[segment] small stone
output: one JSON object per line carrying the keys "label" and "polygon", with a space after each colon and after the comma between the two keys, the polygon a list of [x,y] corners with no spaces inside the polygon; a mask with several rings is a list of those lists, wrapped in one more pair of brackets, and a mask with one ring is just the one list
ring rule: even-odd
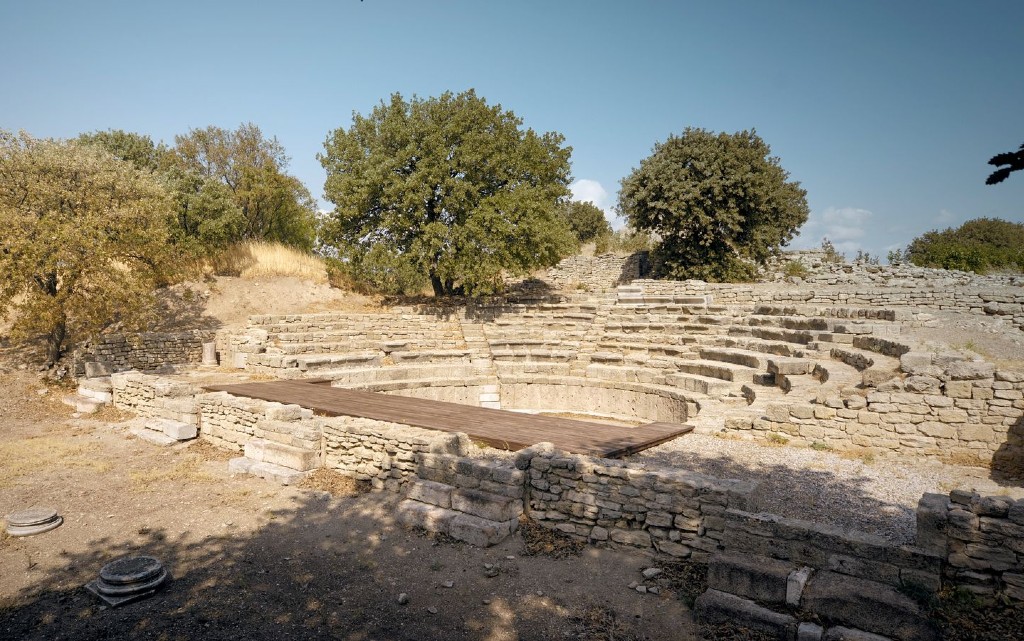
{"label": "small stone", "polygon": [[632,590],[635,590],[639,585],[639,583],[635,581],[632,582],[631,581],[627,587]]}
{"label": "small stone", "polygon": [[659,568],[652,568],[643,569],[642,576],[646,579],[652,579],[662,574],[663,570]]}
{"label": "small stone", "polygon": [[656,586],[652,586],[648,588],[648,593],[657,595],[660,594],[660,588]]}
{"label": "small stone", "polygon": [[487,578],[492,578],[497,577],[499,573],[499,569],[496,567],[492,567],[484,571]]}
{"label": "small stone", "polygon": [[483,599],[482,602],[483,605],[490,605],[491,601],[490,599]]}
{"label": "small stone", "polygon": [[39,396],[43,396],[47,395],[49,390],[45,388],[41,388],[36,391]]}
{"label": "small stone", "polygon": [[454,582],[449,580],[442,583],[443,587],[448,588],[453,588],[454,586]]}
{"label": "small stone", "polygon": [[431,614],[436,614],[438,613],[438,609],[432,606],[427,608],[427,611]]}
{"label": "small stone", "polygon": [[642,594],[646,594],[648,590],[647,586],[643,585],[638,585],[635,589],[638,593]]}
{"label": "small stone", "polygon": [[493,566],[494,568],[493,564],[487,563],[485,563],[483,567],[487,570],[490,570]]}
{"label": "small stone", "polygon": [[540,597],[544,596],[544,595],[543,591],[537,590],[536,593],[536,595]]}
{"label": "small stone", "polygon": [[506,560],[514,560],[516,557],[512,555],[505,556]]}
{"label": "small stone", "polygon": [[397,602],[401,605],[405,605],[409,603],[410,598],[408,594],[403,592],[398,595]]}

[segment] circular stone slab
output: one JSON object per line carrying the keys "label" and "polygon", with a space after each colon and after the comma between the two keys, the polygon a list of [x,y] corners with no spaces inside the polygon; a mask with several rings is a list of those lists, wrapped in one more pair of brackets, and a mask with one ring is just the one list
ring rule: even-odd
{"label": "circular stone slab", "polygon": [[27,509],[9,514],[5,517],[7,522],[10,526],[21,527],[28,527],[52,522],[58,518],[57,511],[53,509],[44,507],[32,507]]}
{"label": "circular stone slab", "polygon": [[167,570],[161,567],[156,575],[152,577],[147,581],[129,584],[109,584],[102,580],[96,581],[95,586],[97,591],[102,595],[110,597],[122,597],[129,596],[155,590],[158,587],[164,582],[167,577]]}
{"label": "circular stone slab", "polygon": [[133,586],[137,584],[148,583],[152,579],[162,573],[166,575],[163,566],[157,559],[147,556],[126,556],[113,561],[105,565],[100,571],[100,582],[109,586]]}
{"label": "circular stone slab", "polygon": [[19,537],[40,534],[54,529],[63,524],[63,518],[58,516],[53,521],[32,526],[20,526],[8,525],[6,531],[10,536]]}

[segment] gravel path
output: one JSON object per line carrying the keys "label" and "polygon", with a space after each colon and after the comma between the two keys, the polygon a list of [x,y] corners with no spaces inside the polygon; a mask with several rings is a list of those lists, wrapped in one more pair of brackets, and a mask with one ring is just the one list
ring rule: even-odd
{"label": "gravel path", "polygon": [[649,465],[663,464],[716,477],[760,481],[749,509],[756,512],[766,512],[879,535],[899,544],[912,543],[915,536],[915,511],[919,500],[925,492],[947,493],[954,488],[971,488],[982,494],[1004,494],[1019,498],[1024,497],[1024,489],[1019,482],[1008,486],[992,479],[988,469],[949,465],[931,460],[906,461],[893,457],[882,457],[870,462],[829,452],[788,446],[776,446],[704,435],[689,434],[636,455],[631,460]]}

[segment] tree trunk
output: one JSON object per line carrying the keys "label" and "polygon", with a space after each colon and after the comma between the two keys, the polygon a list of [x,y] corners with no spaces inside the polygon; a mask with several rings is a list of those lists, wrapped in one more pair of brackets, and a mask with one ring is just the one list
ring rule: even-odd
{"label": "tree trunk", "polygon": [[433,291],[435,297],[439,297],[443,296],[447,293],[445,290],[443,281],[436,274],[430,273],[430,281]]}
{"label": "tree trunk", "polygon": [[47,362],[53,364],[57,362],[64,350],[64,342],[66,338],[66,321],[62,320],[51,330],[47,337]]}

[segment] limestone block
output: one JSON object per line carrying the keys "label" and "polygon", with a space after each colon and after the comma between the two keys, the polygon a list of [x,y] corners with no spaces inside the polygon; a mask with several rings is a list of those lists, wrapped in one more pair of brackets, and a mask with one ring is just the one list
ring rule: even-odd
{"label": "limestone block", "polygon": [[518,523],[517,519],[502,522],[485,519],[468,514],[458,513],[451,521],[448,530],[448,534],[453,537],[479,547],[489,547],[502,541],[516,529]]}
{"label": "limestone block", "polygon": [[991,363],[980,361],[960,361],[951,363],[946,369],[946,374],[950,379],[955,381],[984,379],[994,377],[995,371],[995,365]]}
{"label": "limestone block", "polygon": [[651,547],[651,538],[648,532],[640,530],[633,530],[615,529],[610,531],[610,536],[611,540],[617,543],[643,548],[647,548]]}
{"label": "limestone block", "polygon": [[523,505],[521,500],[505,496],[498,495],[474,489],[459,488],[452,491],[451,496],[451,505],[452,509],[492,521],[507,521],[515,519],[523,512]]}
{"label": "limestone block", "polygon": [[938,638],[936,631],[917,603],[891,586],[867,580],[825,571],[815,574],[804,590],[802,610],[816,614],[828,620],[907,641],[932,641]]}
{"label": "limestone block", "polygon": [[251,439],[245,446],[245,455],[254,460],[273,464],[299,471],[311,470],[317,465],[318,457],[317,452],[260,439]]}
{"label": "limestone block", "polygon": [[422,502],[444,508],[451,508],[451,496],[453,489],[451,486],[445,484],[427,480],[416,480],[409,488],[407,496],[408,499]]}
{"label": "limestone block", "polygon": [[948,514],[950,502],[948,496],[935,493],[925,493],[919,501],[916,513],[917,533],[915,545],[927,552],[945,557],[947,553],[947,540],[946,535]]}
{"label": "limestone block", "polygon": [[791,571],[787,578],[785,601],[787,605],[795,607],[799,606],[805,586],[807,582],[813,573],[813,569],[807,566]]}
{"label": "limestone block", "polygon": [[709,588],[754,600],[766,604],[786,604],[788,577],[794,569],[792,564],[766,557],[735,554],[723,554],[713,557],[708,567],[708,584]]}
{"label": "limestone block", "polygon": [[699,624],[715,625],[725,623],[733,623],[765,634],[779,641],[788,641],[794,637],[797,624],[796,619],[789,615],[776,612],[759,605],[753,601],[713,589],[709,589],[698,597],[694,605],[694,613]]}
{"label": "limestone block", "polygon": [[797,631],[797,641],[821,641],[824,632],[821,626],[808,622],[804,622],[799,624]]}
{"label": "limestone block", "polygon": [[927,352],[912,352],[904,353],[900,358],[900,362],[901,370],[912,375],[918,374],[925,375],[929,374],[932,363],[932,354]]}
{"label": "limestone block", "polygon": [[400,503],[396,510],[399,523],[406,527],[415,527],[434,532],[448,533],[452,522],[459,514],[451,510],[413,500],[405,500]]}
{"label": "limestone block", "polygon": [[847,628],[840,626],[835,626],[828,629],[821,641],[893,641],[888,637],[859,630]]}

